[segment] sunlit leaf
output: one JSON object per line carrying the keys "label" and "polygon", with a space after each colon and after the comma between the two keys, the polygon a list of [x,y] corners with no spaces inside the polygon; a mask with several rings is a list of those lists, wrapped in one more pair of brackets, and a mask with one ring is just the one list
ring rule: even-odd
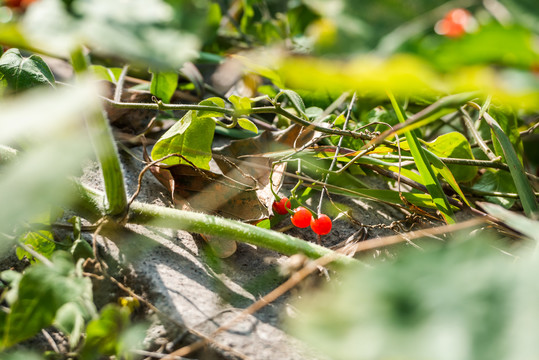
{"label": "sunlit leaf", "polygon": [[258,129],[254,123],[249,120],[245,118],[242,118],[238,119],[238,125],[242,128],[246,130],[250,131],[256,134],[258,133]]}
{"label": "sunlit leaf", "polygon": [[249,98],[236,95],[230,95],[229,100],[233,105],[235,109],[239,111],[243,111],[250,110],[251,108],[251,101]]}
{"label": "sunlit leaf", "polygon": [[307,117],[305,105],[301,97],[295,91],[291,90],[281,90],[281,93],[287,97],[293,106],[296,111],[304,117]]}
{"label": "sunlit leaf", "polygon": [[97,359],[104,355],[115,355],[119,358],[123,358],[128,352],[141,347],[142,340],[144,339],[144,329],[138,326],[132,328],[129,316],[130,312],[128,308],[119,306],[114,304],[107,304],[101,311],[99,317],[89,323],[86,329],[87,335],[81,353],[81,359],[88,360],[92,360]]}
{"label": "sunlit leaf", "polygon": [[152,72],[152,77],[150,85],[150,89],[151,93],[160,99],[165,103],[169,103],[171,98],[175,91],[178,85],[179,74],[175,72]]}
{"label": "sunlit leaf", "polygon": [[[178,153],[187,158],[194,165],[202,169],[209,170],[209,163],[212,156],[211,148],[215,126],[215,122],[210,118],[198,118],[195,112],[189,111],[160,138],[153,148],[151,154],[152,159],[156,160],[170,154]],[[162,161],[162,163],[167,165],[188,164],[186,161],[177,157],[172,157]]]}
{"label": "sunlit leaf", "polygon": [[[214,106],[222,108],[225,108],[225,103],[223,99],[218,97],[210,97],[200,102],[199,105],[208,106]],[[200,118],[213,117],[221,117],[223,116],[223,112],[214,111],[202,110],[198,110],[197,113],[197,118],[202,119]]]}
{"label": "sunlit leaf", "polygon": [[[48,258],[50,258],[56,247],[54,240],[53,234],[49,231],[43,230],[38,230],[40,231],[30,232],[25,234],[19,238],[20,242],[31,248],[40,254]],[[16,252],[19,259],[21,259],[26,256],[31,262],[37,262],[34,256],[29,253],[21,248],[17,248]]]}
{"label": "sunlit leaf", "polygon": [[[448,224],[455,222],[452,209],[449,204],[445,194],[436,176],[432,167],[426,151],[421,146],[416,133],[417,129],[410,131],[406,131],[405,135],[418,170],[422,177],[423,183],[429,192],[438,209]],[[405,123],[404,113],[392,93],[388,93],[390,99],[400,123]]]}
{"label": "sunlit leaf", "polygon": [[89,69],[94,75],[96,77],[99,79],[108,81],[114,83],[116,83],[122,71],[122,68],[114,67],[107,67],[99,65],[91,65],[90,64]]}
{"label": "sunlit leaf", "polygon": [[[469,142],[461,133],[456,132],[452,132],[440,136],[431,142],[426,143],[427,148],[435,154],[440,157],[470,159],[474,159]],[[477,167],[473,166],[469,166],[449,164],[448,167],[457,182],[467,182],[472,180],[477,174]]]}

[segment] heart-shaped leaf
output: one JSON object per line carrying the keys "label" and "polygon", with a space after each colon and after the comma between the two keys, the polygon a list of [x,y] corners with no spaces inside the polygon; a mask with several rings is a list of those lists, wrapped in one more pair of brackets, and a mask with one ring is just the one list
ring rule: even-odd
{"label": "heart-shaped leaf", "polygon": [[37,55],[32,55],[27,58],[23,57],[18,49],[14,48],[6,51],[0,59],[0,73],[6,81],[8,85],[8,87],[15,91],[22,91],[40,85],[46,85],[54,87],[55,79],[47,64]]}
{"label": "heart-shaped leaf", "polygon": [[[187,158],[192,164],[201,169],[209,170],[209,163],[212,157],[211,147],[213,139],[215,127],[215,122],[209,118],[198,118],[195,112],[189,111],[160,138],[153,148],[151,154],[152,159],[156,160],[171,154],[177,153]],[[166,165],[188,164],[190,163],[178,157],[171,157],[161,162]]]}

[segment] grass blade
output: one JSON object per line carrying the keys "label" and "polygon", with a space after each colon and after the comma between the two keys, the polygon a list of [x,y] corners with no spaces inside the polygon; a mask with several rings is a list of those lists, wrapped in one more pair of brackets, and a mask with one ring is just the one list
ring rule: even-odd
{"label": "grass blade", "polygon": [[[421,175],[424,184],[432,197],[433,201],[445,220],[447,224],[455,223],[455,219],[453,217],[453,212],[445,195],[440,184],[437,179],[434,171],[431,166],[426,154],[414,132],[415,131],[406,131],[405,135],[419,172]],[[388,91],[387,93],[400,123],[405,124],[406,121],[404,113],[392,93]]]}
{"label": "grass blade", "polygon": [[525,213],[528,217],[532,217],[536,216],[538,207],[535,195],[526,175],[523,167],[508,137],[504,132],[496,120],[486,112],[485,112],[483,117],[493,131],[501,146],[514,181]]}

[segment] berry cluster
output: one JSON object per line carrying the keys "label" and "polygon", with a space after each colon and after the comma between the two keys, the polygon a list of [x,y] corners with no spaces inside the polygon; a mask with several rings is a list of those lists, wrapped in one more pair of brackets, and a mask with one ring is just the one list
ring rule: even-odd
{"label": "berry cluster", "polygon": [[291,209],[291,203],[289,199],[283,196],[279,201],[275,201],[272,207],[275,212],[281,215],[284,215],[288,213],[292,214],[291,221],[293,225],[299,228],[306,228],[310,226],[313,231],[314,232],[319,235],[326,235],[331,231],[332,225],[332,221],[326,214],[320,214],[317,218],[313,217],[311,211],[304,207],[298,207],[292,213]]}

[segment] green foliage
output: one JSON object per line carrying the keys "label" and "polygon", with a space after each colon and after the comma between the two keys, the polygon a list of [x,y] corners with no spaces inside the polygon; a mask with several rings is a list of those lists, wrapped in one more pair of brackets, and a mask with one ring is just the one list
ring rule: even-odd
{"label": "green foliage", "polygon": [[91,321],[86,328],[87,335],[81,353],[81,359],[86,360],[95,360],[104,355],[114,355],[120,358],[129,359],[133,359],[134,355],[130,351],[140,348],[144,338],[145,326],[142,325],[132,326],[129,318],[130,312],[128,308],[118,306],[113,304],[109,304],[103,308],[98,318]]}
{"label": "green foliage", "polygon": [[171,98],[174,93],[176,89],[178,84],[179,74],[175,72],[152,72],[152,77],[151,81],[150,88],[151,93],[166,103],[169,103]]}
{"label": "green foliage", "polygon": [[1,325],[3,329],[3,339],[1,345],[4,349],[13,345],[22,340],[30,338],[43,328],[52,324],[56,316],[58,310],[68,303],[74,303],[78,305],[83,317],[91,316],[95,310],[92,300],[92,288],[91,281],[87,278],[82,277],[80,269],[76,268],[72,261],[71,255],[63,252],[55,252],[52,258],[52,266],[48,264],[34,264],[26,270],[19,282],[17,296],[11,304],[10,311],[5,320]]}
{"label": "green foliage", "polygon": [[54,76],[45,62],[39,56],[34,54],[26,58],[21,55],[20,50],[14,48],[6,51],[0,58],[0,76],[6,81],[9,88],[15,92],[19,92],[40,85],[44,85],[54,87],[55,81]]}
{"label": "green foliage", "polygon": [[178,68],[186,61],[195,57],[199,42],[192,32],[199,30],[194,27],[196,19],[200,19],[201,12],[197,11],[190,14],[192,18],[189,22],[185,21],[186,28],[182,28],[183,12],[177,12],[173,6],[161,0],[139,0],[131,2],[127,8],[119,3],[103,0],[73,1],[68,8],[59,0],[38,1],[30,7],[23,20],[25,32],[39,48],[61,54],[69,53],[78,45],[89,45],[101,53],[119,56],[140,64],[148,64],[156,68],[164,68],[169,69]]}
{"label": "green foliage", "polygon": [[[474,181],[472,194],[507,208],[522,206],[530,219],[537,214],[536,193],[524,171],[536,172],[525,160],[520,131],[535,125],[539,100],[538,53],[534,44],[539,30],[535,1],[500,0],[495,12],[491,2],[447,2],[443,0],[288,1],[132,0],[129,5],[103,0],[40,0],[0,22],[0,42],[12,48],[0,57],[1,104],[0,137],[0,254],[10,249],[16,240],[44,256],[41,263],[19,247],[16,254],[33,262],[24,272],[1,272],[4,306],[0,312],[1,350],[7,349],[52,325],[67,336],[72,356],[84,360],[104,357],[131,358],[144,337],[144,326],[131,324],[128,306],[105,305],[99,316],[92,301],[91,281],[82,275],[82,261],[94,256],[92,246],[81,237],[81,213],[71,219],[73,236],[60,241],[50,224],[31,232],[27,223],[54,204],[70,207],[72,182],[67,180],[88,160],[90,143],[101,165],[106,195],[76,184],[93,218],[108,215],[107,222],[149,224],[211,235],[214,242],[240,240],[287,254],[302,253],[314,258],[335,252],[272,230],[284,218],[263,219],[256,227],[215,216],[137,203],[128,206],[122,171],[113,133],[94,89],[84,83],[86,73],[130,90],[148,90],[163,102],[136,104],[106,104],[109,115],[132,108],[188,112],[156,142],[151,153],[153,159],[180,153],[163,161],[163,165],[190,164],[209,171],[214,131],[226,136],[251,136],[261,129],[302,124],[279,132],[266,131],[270,142],[279,141],[285,150],[266,154],[257,147],[256,154],[269,160],[288,161],[288,171],[307,179],[293,190],[293,205],[319,201],[316,190],[405,206],[438,209],[449,223],[454,222],[453,209],[438,180],[445,180],[466,203],[484,210],[535,241],[539,223],[486,203],[468,201],[458,183]],[[537,357],[535,317],[539,314],[534,300],[536,264],[523,255],[516,261],[500,255],[490,241],[486,247],[477,231],[465,236],[470,241],[399,254],[396,261],[377,265],[374,270],[350,269],[341,285],[331,281],[329,293],[319,295],[293,325],[300,337],[306,338],[337,359],[516,359]],[[468,130],[460,124],[463,109],[473,115],[481,112],[478,132],[511,171],[490,170],[500,164],[484,162],[481,166],[447,165],[440,158],[474,160]],[[452,8],[465,5],[476,23],[463,36],[451,38],[436,34],[435,25]],[[47,64],[35,52],[70,59],[78,82],[57,85]],[[373,188],[359,176],[373,176],[373,170],[390,177],[391,186],[397,173],[428,188],[428,193],[411,181],[396,190]],[[216,90],[204,82],[216,66],[232,78],[242,77],[245,85]],[[199,98],[192,103],[167,105],[177,88]],[[349,164],[352,157],[362,153],[357,165],[338,173],[330,171]],[[340,218],[348,206],[338,204],[330,215]],[[130,66],[128,82],[118,81],[124,65]],[[336,262],[350,265],[356,261],[340,255]],[[431,142],[423,141],[422,134],[439,135]],[[266,186],[266,177],[257,175],[257,185]],[[12,94],[38,86],[36,93]],[[27,355],[15,352],[6,355],[13,359]],[[398,145],[405,159],[397,160]],[[128,89],[134,76],[137,86]],[[405,133],[406,141],[394,141]]]}
{"label": "green foliage", "polygon": [[251,108],[251,104],[252,100],[247,97],[244,97],[236,95],[230,95],[229,100],[232,104],[237,112],[246,112],[250,110]]}
{"label": "green foliage", "polygon": [[285,96],[290,102],[294,108],[302,117],[307,118],[309,117],[306,114],[306,108],[304,103],[301,97],[295,92],[291,90],[281,90],[281,92],[274,98],[276,102],[281,94]]}
{"label": "green foliage", "polygon": [[[216,106],[224,109],[225,107],[225,102],[222,98],[216,97],[210,97],[200,102],[199,105],[208,106]],[[196,114],[198,119],[200,119],[210,117],[220,117],[224,114],[222,112],[214,111],[202,110],[198,110]]]}
{"label": "green foliage", "polygon": [[[212,156],[211,147],[215,126],[215,122],[210,118],[205,117],[199,118],[195,112],[189,111],[160,138],[153,148],[151,154],[152,159],[156,160],[170,154],[178,153],[184,156],[194,165],[202,169],[209,170],[209,162]],[[184,164],[188,164],[186,161],[177,157],[172,157],[162,161],[162,163],[167,165]]]}
{"label": "green foliage", "polygon": [[[20,237],[19,241],[27,246],[28,246],[40,254],[48,258],[50,258],[56,247],[54,240],[53,235],[50,231],[44,230],[41,230],[33,232],[29,232]],[[29,253],[21,248],[17,248],[16,252],[19,259],[26,257],[32,262],[38,261]]]}
{"label": "green foliage", "polygon": [[[488,169],[473,186],[473,188],[482,191],[506,193],[516,193],[516,188],[510,173],[502,170],[494,170]],[[508,209],[513,206],[516,200],[510,198],[495,196],[485,196],[485,199],[491,202],[502,206]]]}
{"label": "green foliage", "polygon": [[450,359],[457,358],[463,360],[534,358],[539,355],[539,350],[534,339],[538,330],[536,322],[526,320],[539,313],[539,308],[533,299],[536,295],[535,276],[538,264],[527,256],[518,263],[490,246],[483,236],[463,234],[464,242],[457,241],[437,249],[420,252],[414,250],[401,253],[397,262],[379,264],[373,269],[349,269],[341,282],[332,282],[321,292],[304,296],[302,301],[296,305],[305,316],[288,324],[295,334],[306,340],[317,349],[337,360],[352,359]]}
{"label": "green foliage", "polygon": [[[461,133],[455,132],[450,132],[452,133],[445,134],[438,137],[434,140],[426,144],[427,148],[436,155],[440,157],[467,159],[474,159],[469,142]],[[477,167],[473,166],[453,165],[449,163],[448,167],[457,182],[468,182],[474,179],[477,173]]]}
{"label": "green foliage", "polygon": [[94,76],[99,79],[111,82],[115,84],[119,78],[123,68],[115,67],[107,67],[99,65],[89,65],[89,69]]}
{"label": "green foliage", "polygon": [[242,128],[256,134],[258,133],[258,129],[254,123],[249,120],[245,118],[242,118],[238,119],[238,125]]}
{"label": "green foliage", "polygon": [[[453,212],[443,191],[436,177],[430,162],[433,159],[428,159],[426,151],[421,146],[419,142],[416,129],[411,131],[406,131],[405,135],[418,170],[423,180],[423,183],[432,197],[433,201],[447,223],[454,223]],[[406,120],[404,117],[404,113],[394,97],[391,93],[388,93],[390,99],[400,123],[404,123]]]}
{"label": "green foliage", "polygon": [[437,46],[431,41],[427,41],[424,47],[418,54],[429,58],[437,67],[445,71],[456,69],[460,67],[487,63],[506,66],[511,66],[522,69],[528,69],[539,60],[539,56],[533,47],[533,32],[519,25],[504,26],[493,21],[480,27],[478,31],[453,41],[443,41]]}

